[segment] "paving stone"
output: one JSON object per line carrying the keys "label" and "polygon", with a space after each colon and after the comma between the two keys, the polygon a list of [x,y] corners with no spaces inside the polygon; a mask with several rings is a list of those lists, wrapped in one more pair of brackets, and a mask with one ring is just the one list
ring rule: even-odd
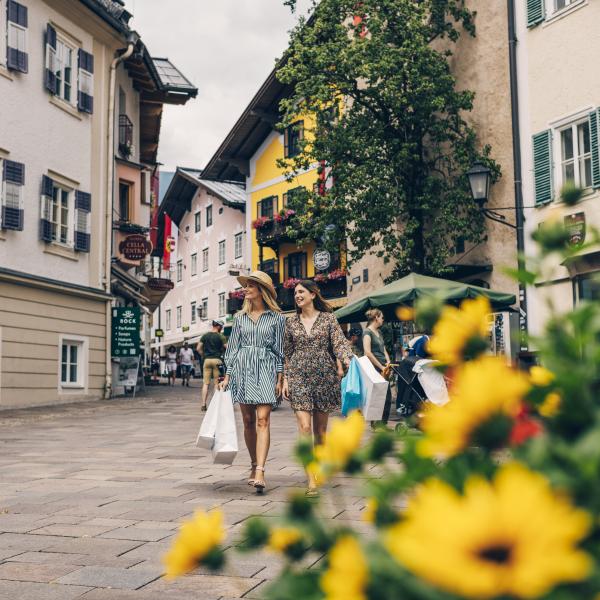
{"label": "paving stone", "polygon": [[99,536],[99,537],[107,539],[133,540],[142,541],[159,541],[173,535],[173,530],[161,529],[127,527],[110,531]]}
{"label": "paving stone", "polygon": [[80,598],[87,592],[90,591],[90,587],[34,583],[26,582],[4,581],[0,581],[0,600],[72,600]]}
{"label": "paving stone", "polygon": [[98,587],[118,589],[126,589],[135,590],[149,583],[157,578],[155,571],[147,571],[106,567],[102,567],[88,566],[72,572],[65,576],[57,580],[58,583],[72,585],[79,585],[91,587]]}
{"label": "paving stone", "polygon": [[0,580],[28,581],[30,582],[49,583],[73,571],[82,568],[78,565],[54,564],[45,565],[10,562],[0,564]]}
{"label": "paving stone", "polygon": [[190,575],[174,580],[160,579],[152,583],[144,589],[150,592],[183,593],[193,594],[193,597],[200,598],[204,600],[217,599],[223,596],[231,596],[235,597],[246,596],[248,592],[260,584],[261,580],[249,578],[211,575]]}
{"label": "paving stone", "polygon": [[87,554],[103,556],[119,556],[139,546],[140,542],[120,540],[109,540],[97,538],[64,538],[60,541],[46,546],[44,549],[49,552],[59,552],[79,554]]}
{"label": "paving stone", "polygon": [[113,528],[109,526],[89,525],[74,525],[56,524],[52,525],[46,526],[30,531],[32,535],[44,534],[49,535],[54,535],[66,537],[73,537],[77,538],[82,537],[93,537],[110,531]]}

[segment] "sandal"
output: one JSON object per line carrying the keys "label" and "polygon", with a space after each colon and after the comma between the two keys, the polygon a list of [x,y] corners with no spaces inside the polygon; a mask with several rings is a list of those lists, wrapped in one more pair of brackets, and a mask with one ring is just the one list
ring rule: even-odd
{"label": "sandal", "polygon": [[207,405],[203,405],[201,410],[204,412],[207,411]]}
{"label": "sandal", "polygon": [[[257,463],[252,462],[251,465],[251,473],[256,470],[257,464]],[[253,486],[254,486],[254,478],[252,478],[250,477],[247,482],[248,485]]]}
{"label": "sandal", "polygon": [[[255,480],[253,484],[257,494],[262,494],[266,486],[264,481],[257,481]],[[256,470],[261,470],[264,475],[265,468],[258,465],[255,466]]]}

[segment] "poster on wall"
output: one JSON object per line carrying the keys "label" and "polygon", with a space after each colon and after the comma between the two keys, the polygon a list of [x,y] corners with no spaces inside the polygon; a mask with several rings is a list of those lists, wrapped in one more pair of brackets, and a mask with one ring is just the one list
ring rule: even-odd
{"label": "poster on wall", "polygon": [[136,392],[140,383],[143,388],[143,372],[140,379],[140,356],[134,357],[123,357],[119,359],[117,364],[113,363],[113,380],[112,385],[113,391],[122,388],[126,394],[128,388],[133,390],[133,397],[135,397]]}

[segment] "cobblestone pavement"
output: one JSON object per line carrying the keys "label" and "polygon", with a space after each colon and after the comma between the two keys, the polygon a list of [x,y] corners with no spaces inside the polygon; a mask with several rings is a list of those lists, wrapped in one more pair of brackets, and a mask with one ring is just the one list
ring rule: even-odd
{"label": "cobblestone pavement", "polygon": [[[159,386],[134,399],[123,399],[50,408],[0,412],[0,600],[131,600],[167,600],[260,598],[268,580],[276,576],[281,563],[273,553],[239,555],[231,545],[235,543],[246,518],[259,513],[271,518],[281,514],[290,491],[303,488],[304,474],[291,457],[296,434],[293,412],[284,405],[272,415],[272,448],[266,468],[267,492],[261,498],[247,486],[248,460],[241,438],[241,424],[238,416],[240,452],[232,466],[214,465],[208,451],[196,448],[194,444],[201,417],[199,409],[199,383],[195,380],[190,388]],[[206,510],[221,506],[224,511],[228,530],[229,567],[217,576],[201,569],[177,581],[162,579],[161,557],[169,547],[179,523],[199,506]],[[356,481],[343,478],[321,498],[321,516],[364,529],[359,515],[365,506]],[[306,563],[309,567],[320,559],[316,556]]]}

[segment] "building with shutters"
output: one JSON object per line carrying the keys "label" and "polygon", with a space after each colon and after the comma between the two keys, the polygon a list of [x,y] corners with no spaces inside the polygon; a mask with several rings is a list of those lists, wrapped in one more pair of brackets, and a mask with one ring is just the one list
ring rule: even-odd
{"label": "building with shutters", "polygon": [[[543,222],[552,217],[562,219],[570,231],[570,243],[576,246],[586,239],[586,230],[600,227],[600,157],[598,135],[600,108],[600,76],[592,58],[600,51],[600,5],[586,0],[529,0],[519,3],[518,19],[520,116],[522,127],[523,186],[526,223],[526,254],[534,255],[536,250],[530,236]],[[548,300],[561,312],[567,311],[582,300],[600,300],[600,285],[596,279],[600,270],[600,248],[589,248],[567,264],[553,264],[543,285],[529,286],[527,291],[529,330],[534,335],[539,333],[548,316]],[[586,190],[582,201],[574,207],[567,207],[560,200],[561,189],[569,181]]]}
{"label": "building with shutters", "polygon": [[[0,409],[96,399],[110,394],[112,369],[110,353],[110,310],[114,300],[111,277],[111,240],[113,233],[113,187],[117,190],[122,173],[114,166],[119,154],[108,142],[111,74],[131,92],[132,114],[145,125],[132,138],[137,146],[128,158],[137,176],[126,173],[140,199],[144,185],[140,173],[155,169],[161,110],[168,97],[178,95],[180,85],[170,84],[170,62],[152,59],[142,42],[128,27],[129,14],[119,0],[21,0],[0,0],[0,171],[3,180],[0,189]],[[179,104],[195,95],[195,88],[187,83],[185,97],[170,100]],[[119,64],[112,62],[130,47],[131,55]],[[119,144],[119,119],[114,120],[115,149]],[[148,232],[150,211],[140,215]],[[150,106],[142,101],[143,94],[153,97]]]}
{"label": "building with shutters", "polygon": [[210,330],[212,321],[218,319],[224,322],[226,331],[230,328],[233,314],[240,308],[242,301],[239,297],[240,285],[235,276],[247,272],[250,263],[246,242],[246,194],[243,185],[237,182],[226,182],[203,179],[201,170],[186,169],[179,167],[175,173],[160,205],[160,212],[169,216],[176,229],[171,233],[175,240],[175,250],[171,257],[174,273],[174,288],[168,293],[154,315],[153,321],[155,328],[163,329],[163,337],[154,339],[153,345],[164,357],[166,348],[172,344],[178,347],[186,340],[194,345],[202,334]]}

